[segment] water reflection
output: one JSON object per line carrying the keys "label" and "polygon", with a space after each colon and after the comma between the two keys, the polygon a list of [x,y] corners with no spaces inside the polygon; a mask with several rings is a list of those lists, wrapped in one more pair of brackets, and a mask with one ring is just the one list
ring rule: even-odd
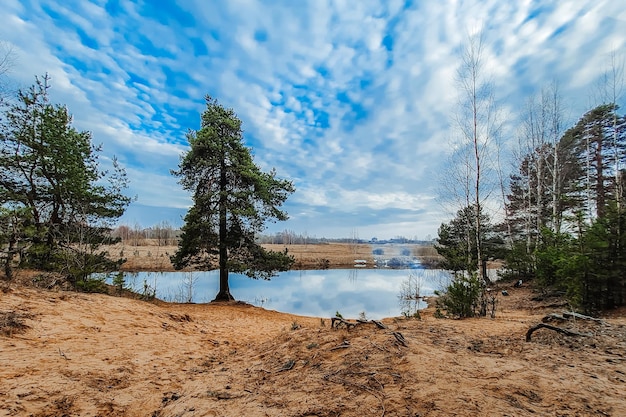
{"label": "water reflection", "polygon": [[356,283],[358,275],[359,270],[355,268],[356,269],[349,269],[348,272],[348,278],[349,282],[354,283],[352,284]]}
{"label": "water reflection", "polygon": [[428,295],[423,293],[422,288],[424,284],[424,274],[419,274],[411,271],[405,279],[401,283],[399,295],[398,295],[401,312],[405,317],[419,317],[419,310],[426,307],[426,303],[423,298]]}
{"label": "water reflection", "polygon": [[[230,284],[231,292],[236,299],[268,309],[308,316],[329,317],[334,316],[337,311],[347,318],[357,318],[363,312],[369,320],[402,315],[407,307],[401,300],[404,283],[410,278],[413,290],[419,281],[419,297],[432,295],[436,289],[441,289],[449,281],[449,275],[446,271],[436,270],[345,269],[293,271],[283,272],[269,281],[263,280],[254,280],[240,274],[230,274]],[[127,274],[126,279],[127,286],[141,293],[148,287],[155,290],[156,297],[167,301],[200,303],[212,300],[219,289],[219,271],[204,272],[147,272]],[[426,307],[420,297],[408,306],[414,309]]]}

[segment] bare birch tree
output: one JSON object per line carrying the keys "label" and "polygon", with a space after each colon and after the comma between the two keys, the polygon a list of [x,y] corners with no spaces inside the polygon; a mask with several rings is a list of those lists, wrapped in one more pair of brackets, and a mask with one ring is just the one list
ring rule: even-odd
{"label": "bare birch tree", "polygon": [[511,177],[514,181],[508,199],[507,207],[515,223],[515,239],[519,242],[522,237],[525,242],[526,254],[530,256],[538,245],[542,229],[546,227],[558,233],[561,227],[563,210],[564,178],[566,177],[568,168],[562,155],[560,140],[563,134],[563,110],[557,82],[541,89],[540,94],[531,96],[527,101],[521,118],[516,155],[516,173]]}
{"label": "bare birch tree", "polygon": [[5,104],[5,100],[10,96],[10,92],[9,83],[7,79],[7,75],[11,69],[15,61],[16,56],[10,44],[4,41],[0,41],[0,105]]}
{"label": "bare birch tree", "polygon": [[500,131],[500,121],[493,93],[493,87],[485,68],[484,43],[483,32],[470,36],[462,51],[461,62],[457,72],[456,81],[459,93],[458,109],[455,121],[463,142],[471,151],[471,163],[468,167],[468,179],[471,184],[468,194],[468,200],[474,208],[473,225],[475,243],[477,251],[479,274],[485,281],[489,281],[485,269],[484,252],[481,219],[481,214],[485,207],[485,203],[493,191],[493,185],[490,181],[492,176],[487,174],[493,169],[493,160],[490,160],[490,152],[494,150],[494,141]]}
{"label": "bare birch tree", "polygon": [[560,150],[560,140],[564,132],[564,124],[563,115],[564,109],[558,83],[554,81],[548,90],[543,93],[548,95],[547,100],[549,124],[549,137],[552,149],[552,157],[551,174],[552,182],[551,186],[552,202],[552,217],[551,221],[553,231],[558,234],[561,230],[562,218],[561,199],[564,191],[563,188],[563,169],[561,165]]}

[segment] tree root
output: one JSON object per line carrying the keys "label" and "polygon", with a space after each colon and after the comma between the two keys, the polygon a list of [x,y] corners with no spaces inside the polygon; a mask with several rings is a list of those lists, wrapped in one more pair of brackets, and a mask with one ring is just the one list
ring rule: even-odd
{"label": "tree root", "polygon": [[544,328],[558,332],[564,334],[568,336],[584,336],[588,337],[593,336],[592,334],[580,333],[572,331],[551,325],[543,323],[539,323],[528,330],[526,334],[526,342],[530,342],[531,340],[532,333],[539,329]]}

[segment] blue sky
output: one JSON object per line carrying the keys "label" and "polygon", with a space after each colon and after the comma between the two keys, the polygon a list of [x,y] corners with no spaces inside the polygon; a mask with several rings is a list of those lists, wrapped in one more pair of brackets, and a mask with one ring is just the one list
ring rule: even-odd
{"label": "blue sky", "polygon": [[169,172],[177,167],[180,154],[186,150],[185,131],[198,128],[206,93],[233,108],[243,122],[246,143],[253,149],[256,163],[266,170],[275,167],[280,177],[292,179],[297,189],[285,205],[291,220],[269,226],[268,233],[287,229],[315,237],[435,237],[438,225],[451,215],[439,202],[440,182],[456,134],[451,124],[457,101],[455,79],[461,46],[477,28],[484,27],[487,65],[500,106],[510,122],[507,135],[514,139],[514,122],[527,97],[556,79],[559,83],[569,126],[594,105],[593,89],[607,67],[610,51],[626,51],[626,9],[621,1],[464,1],[270,0],[87,1],[3,0],[0,4],[0,40],[12,46],[16,58],[10,74],[15,86],[32,85],[35,75],[50,74],[52,102],[67,104],[78,129],[91,131],[107,157],[115,155],[126,168],[131,182],[129,193],[138,197],[122,220],[124,224],[150,226],[164,220],[178,226],[191,201]]}

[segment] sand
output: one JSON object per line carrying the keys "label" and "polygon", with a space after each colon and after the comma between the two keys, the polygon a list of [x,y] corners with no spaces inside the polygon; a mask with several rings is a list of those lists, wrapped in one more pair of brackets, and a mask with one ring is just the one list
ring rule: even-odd
{"label": "sand", "polygon": [[626,416],[626,318],[618,311],[602,323],[577,320],[556,325],[590,335],[569,337],[543,328],[534,333],[530,342],[525,341],[526,331],[550,312],[562,312],[563,306],[554,301],[530,301],[536,294],[527,286],[518,289],[504,283],[511,296],[500,297],[496,317],[459,320],[434,318],[432,307],[421,313],[421,319],[385,318],[386,330],[368,322],[351,328],[331,328],[331,318],[294,316],[239,303],[171,304],[104,295],[40,289],[14,283],[0,291],[0,416],[455,416],[578,416],[597,415]]}

